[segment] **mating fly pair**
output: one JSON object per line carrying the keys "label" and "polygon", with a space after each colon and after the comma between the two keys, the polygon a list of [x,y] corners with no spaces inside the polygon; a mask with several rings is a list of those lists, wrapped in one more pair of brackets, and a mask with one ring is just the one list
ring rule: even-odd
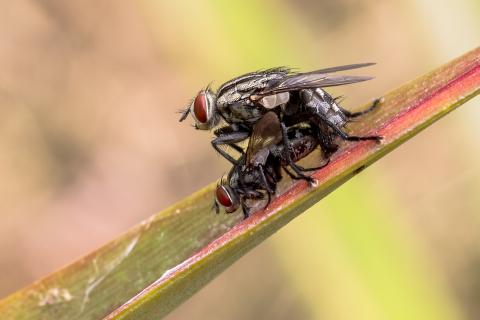
{"label": "mating fly pair", "polygon": [[[214,129],[222,120],[227,124],[213,131],[216,137],[212,142],[213,148],[234,165],[227,182],[232,186],[232,178],[234,187],[230,186],[238,194],[247,194],[246,198],[254,198],[261,195],[252,191],[254,184],[259,184],[262,190],[267,190],[269,197],[280,178],[276,179],[273,173],[279,166],[273,163],[281,163],[289,165],[300,178],[309,180],[294,163],[301,159],[293,155],[294,148],[288,138],[288,128],[301,136],[306,137],[296,141],[301,145],[312,138],[319,144],[327,157],[338,149],[333,138],[338,137],[349,141],[372,140],[379,141],[379,136],[366,136],[362,137],[348,135],[343,129],[349,120],[368,112],[378,105],[378,100],[367,110],[355,113],[350,112],[340,107],[337,100],[332,98],[322,87],[338,86],[372,79],[370,77],[335,75],[330,73],[364,67],[373,64],[367,63],[328,68],[306,73],[294,73],[286,68],[275,68],[246,74],[224,83],[215,94],[209,87],[200,91],[190,105],[182,113],[181,122],[191,113],[195,121],[195,128],[203,130]],[[267,114],[275,115],[280,128],[276,133],[265,133],[262,128],[255,128]],[[236,144],[251,136],[254,131],[260,132],[255,139],[268,139],[264,144],[265,148],[257,147],[263,145],[251,140],[246,152]],[[263,156],[263,164],[259,167],[249,162],[265,153],[271,154],[270,158]],[[226,145],[231,147],[241,155],[236,160],[221,147]],[[220,201],[217,189],[217,201],[224,206],[229,201]],[[309,132],[300,131],[297,126],[307,127]],[[243,180],[254,180],[247,188]],[[253,167],[257,169],[242,170],[244,167]],[[222,192],[227,195],[227,187]],[[235,197],[230,197],[232,204]],[[266,121],[274,117],[268,116]],[[259,170],[262,166],[266,170]],[[234,205],[228,210],[233,210]]]}
{"label": "mating fly pair", "polygon": [[[270,202],[271,196],[275,194],[277,184],[282,178],[282,169],[293,179],[303,179],[313,184],[314,180],[303,172],[317,170],[328,164],[329,158],[321,166],[306,169],[296,163],[316,149],[323,135],[314,127],[306,125],[297,125],[293,127],[286,128],[282,126],[278,117],[274,112],[268,112],[255,125],[246,151],[232,168],[226,178],[221,180],[216,189],[214,205],[217,213],[219,213],[219,205],[223,206],[227,213],[234,212],[241,206],[245,219],[252,213],[250,204],[266,198],[265,208]],[[294,172],[290,171],[289,166]]]}

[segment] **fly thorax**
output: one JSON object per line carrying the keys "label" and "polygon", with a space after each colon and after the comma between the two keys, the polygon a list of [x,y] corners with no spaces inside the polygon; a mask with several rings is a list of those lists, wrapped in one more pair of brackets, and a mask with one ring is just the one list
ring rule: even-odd
{"label": "fly thorax", "polygon": [[271,153],[273,157],[278,158],[280,158],[282,155],[284,149],[283,145],[281,146],[276,147],[278,148],[273,148],[270,150],[270,154]]}
{"label": "fly thorax", "polygon": [[232,189],[237,189],[239,185],[238,182],[239,176],[238,171],[236,171],[231,175],[229,183]]}
{"label": "fly thorax", "polygon": [[310,103],[313,97],[313,92],[310,90],[306,89],[302,89],[300,92],[300,97],[303,103],[307,105],[308,104]]}
{"label": "fly thorax", "polygon": [[256,168],[254,167],[249,167],[245,166],[242,171],[242,181],[245,185],[250,186],[254,185],[256,184],[258,179],[256,174]]}
{"label": "fly thorax", "polygon": [[238,91],[231,89],[217,97],[217,104],[218,104],[220,108],[224,108],[239,101],[241,99],[241,95]]}
{"label": "fly thorax", "polygon": [[285,115],[289,116],[293,115],[297,112],[299,108],[298,105],[292,104],[293,103],[288,103],[284,105],[282,105],[282,110]]}
{"label": "fly thorax", "polygon": [[263,114],[261,108],[251,105],[241,104],[237,103],[230,106],[229,110],[230,112],[230,122],[242,122],[246,121],[255,122],[262,117]]}
{"label": "fly thorax", "polygon": [[253,178],[252,171],[250,170],[248,171],[247,172],[244,177],[245,181],[246,184],[249,185],[253,184],[255,181],[254,176]]}

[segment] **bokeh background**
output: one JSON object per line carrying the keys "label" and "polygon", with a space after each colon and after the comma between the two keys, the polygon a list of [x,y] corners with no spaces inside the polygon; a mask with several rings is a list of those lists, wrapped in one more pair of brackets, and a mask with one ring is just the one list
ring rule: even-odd
{"label": "bokeh background", "polygon": [[[241,73],[284,64],[303,70],[352,63],[373,61],[379,64],[362,72],[377,77],[371,82],[335,89],[348,97],[343,105],[353,108],[479,45],[480,35],[480,2],[473,0],[376,1],[372,0],[192,1],[120,1],[0,0],[0,294],[1,298],[96,248],[128,228],[214,180],[228,170],[228,164],[210,149],[211,133],[192,130],[188,123],[179,124],[177,111],[213,79],[213,87]],[[480,102],[477,98],[414,138],[334,192],[232,266],[168,317],[172,319],[475,319],[480,316],[480,154],[479,134]]]}

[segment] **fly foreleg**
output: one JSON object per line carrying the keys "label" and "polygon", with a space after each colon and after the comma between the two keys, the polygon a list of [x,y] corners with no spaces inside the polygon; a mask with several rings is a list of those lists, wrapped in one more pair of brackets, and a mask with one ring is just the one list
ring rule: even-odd
{"label": "fly foreleg", "polygon": [[219,206],[217,202],[217,201],[214,200],[214,202],[212,206],[212,209],[215,210],[216,214],[219,214],[220,210]]}
{"label": "fly foreleg", "polygon": [[244,154],[244,150],[235,144],[248,138],[249,132],[239,131],[238,132],[234,132],[222,134],[213,139],[211,143],[214,149],[230,162],[235,165],[239,162],[235,159],[219,146],[223,145],[227,145],[234,149],[242,155]]}

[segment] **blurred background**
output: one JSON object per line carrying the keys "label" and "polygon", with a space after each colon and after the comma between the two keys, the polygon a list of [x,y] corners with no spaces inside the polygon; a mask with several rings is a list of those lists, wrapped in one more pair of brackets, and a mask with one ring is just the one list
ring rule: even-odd
{"label": "blurred background", "polygon": [[[188,123],[178,123],[178,110],[213,79],[213,88],[236,75],[258,69],[284,65],[304,70],[344,64],[373,61],[379,64],[362,72],[377,79],[336,91],[347,96],[344,106],[353,108],[480,45],[480,3],[476,0],[376,1],[372,0],[192,1],[119,1],[0,0],[0,298],[57,269],[96,248],[133,225],[213,181],[226,171],[229,165],[210,148],[211,133],[194,131]],[[478,97],[414,138],[334,192],[232,266],[170,315],[169,319],[474,319],[480,317],[480,153],[479,132],[480,101]]]}

